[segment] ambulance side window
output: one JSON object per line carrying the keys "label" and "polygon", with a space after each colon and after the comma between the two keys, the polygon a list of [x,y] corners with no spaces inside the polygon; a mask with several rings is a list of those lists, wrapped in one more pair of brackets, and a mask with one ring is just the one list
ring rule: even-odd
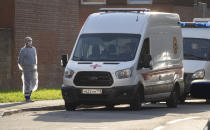
{"label": "ambulance side window", "polygon": [[138,70],[144,67],[145,68],[149,68],[150,66],[151,57],[150,52],[150,42],[149,38],[146,38],[144,41],[144,42],[142,46],[141,52],[139,58],[137,70]]}

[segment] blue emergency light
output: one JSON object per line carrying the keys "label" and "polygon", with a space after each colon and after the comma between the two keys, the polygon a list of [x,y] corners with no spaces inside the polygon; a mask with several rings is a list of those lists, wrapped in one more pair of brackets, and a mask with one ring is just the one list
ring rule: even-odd
{"label": "blue emergency light", "polygon": [[150,9],[144,8],[100,8],[102,9],[98,9],[98,11],[103,12],[139,12],[137,13],[142,12],[146,12],[150,11]]}
{"label": "blue emergency light", "polygon": [[203,23],[189,22],[179,22],[179,24],[180,24],[182,28],[210,28],[210,23]]}

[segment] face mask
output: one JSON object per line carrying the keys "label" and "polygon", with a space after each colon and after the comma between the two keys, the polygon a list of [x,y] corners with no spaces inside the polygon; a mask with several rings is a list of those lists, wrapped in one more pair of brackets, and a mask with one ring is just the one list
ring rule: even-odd
{"label": "face mask", "polygon": [[29,41],[28,44],[30,46],[32,46],[32,41]]}

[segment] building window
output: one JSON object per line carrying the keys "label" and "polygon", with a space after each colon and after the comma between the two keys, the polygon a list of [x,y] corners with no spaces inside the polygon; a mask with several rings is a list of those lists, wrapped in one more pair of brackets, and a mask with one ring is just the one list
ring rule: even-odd
{"label": "building window", "polygon": [[130,4],[152,4],[152,0],[127,0],[127,3]]}
{"label": "building window", "polygon": [[81,4],[85,5],[89,5],[100,4],[106,4],[106,0],[81,0]]}

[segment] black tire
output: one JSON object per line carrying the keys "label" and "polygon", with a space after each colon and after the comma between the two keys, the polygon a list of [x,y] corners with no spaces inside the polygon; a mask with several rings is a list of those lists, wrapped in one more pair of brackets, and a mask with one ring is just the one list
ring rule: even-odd
{"label": "black tire", "polygon": [[154,101],[151,101],[151,104],[156,104],[158,102]]}
{"label": "black tire", "polygon": [[142,107],[142,102],[143,98],[142,100],[142,94],[141,96],[139,90],[136,94],[134,101],[131,103],[130,104],[130,109],[134,111],[137,111],[141,109]]}
{"label": "black tire", "polygon": [[75,110],[77,106],[76,104],[72,104],[72,103],[65,102],[65,107],[67,111],[75,111]]}
{"label": "black tire", "polygon": [[180,104],[184,104],[187,96],[186,95],[185,93],[184,95],[179,98],[179,102]]}
{"label": "black tire", "polygon": [[170,108],[176,108],[178,103],[179,93],[178,89],[175,85],[173,92],[172,90],[170,97],[166,100],[166,105]]}
{"label": "black tire", "polygon": [[108,104],[107,106],[106,104],[106,109],[109,110],[113,110],[114,109],[114,105],[112,104]]}

